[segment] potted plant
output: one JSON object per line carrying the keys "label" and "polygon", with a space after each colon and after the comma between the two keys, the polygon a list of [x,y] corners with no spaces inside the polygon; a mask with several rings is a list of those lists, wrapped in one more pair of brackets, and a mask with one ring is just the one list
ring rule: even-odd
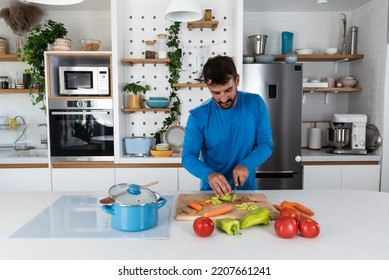
{"label": "potted plant", "polygon": [[150,90],[150,86],[146,84],[147,85],[142,86],[140,83],[140,81],[136,81],[138,82],[127,83],[123,86],[123,90],[128,93],[130,93],[129,98],[129,108],[133,108],[131,109],[137,108],[141,108],[141,99],[140,95],[137,94],[141,92],[144,94],[148,91]]}
{"label": "potted plant", "polygon": [[56,38],[62,38],[67,35],[67,30],[62,23],[58,23],[48,19],[43,24],[39,24],[32,28],[28,34],[28,38],[23,48],[18,49],[17,53],[19,60],[26,63],[32,67],[30,68],[31,74],[31,79],[30,84],[34,84],[37,89],[36,93],[32,93],[32,87],[30,86],[30,95],[33,105],[41,103],[43,104],[40,109],[46,112],[45,99],[45,77],[44,56],[44,52],[47,50],[48,46],[54,42]]}

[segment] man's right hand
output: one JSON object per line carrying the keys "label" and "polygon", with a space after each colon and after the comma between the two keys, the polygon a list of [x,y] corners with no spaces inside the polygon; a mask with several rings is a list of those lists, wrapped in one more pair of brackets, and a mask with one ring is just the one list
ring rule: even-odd
{"label": "man's right hand", "polygon": [[232,189],[230,185],[224,176],[224,175],[221,174],[216,172],[212,172],[208,177],[208,182],[211,187],[216,195],[218,196],[222,196],[227,195],[231,193]]}

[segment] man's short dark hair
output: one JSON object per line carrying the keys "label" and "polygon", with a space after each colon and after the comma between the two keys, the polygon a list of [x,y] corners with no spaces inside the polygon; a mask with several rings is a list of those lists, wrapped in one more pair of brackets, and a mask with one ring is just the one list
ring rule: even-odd
{"label": "man's short dark hair", "polygon": [[207,85],[224,85],[228,83],[231,79],[235,80],[238,76],[235,64],[232,58],[228,56],[224,56],[218,55],[219,56],[212,57],[208,59],[203,68],[203,76],[204,80]]}

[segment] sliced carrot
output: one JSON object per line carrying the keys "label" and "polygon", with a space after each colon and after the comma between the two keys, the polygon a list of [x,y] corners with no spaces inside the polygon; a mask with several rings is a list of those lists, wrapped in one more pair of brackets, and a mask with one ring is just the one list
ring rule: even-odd
{"label": "sliced carrot", "polygon": [[225,204],[221,206],[215,209],[214,209],[204,212],[203,216],[206,217],[212,217],[217,216],[228,213],[234,210],[234,205],[232,204]]}
{"label": "sliced carrot", "polygon": [[199,202],[193,201],[188,201],[188,206],[193,209],[197,211],[201,211],[203,208],[203,207]]}

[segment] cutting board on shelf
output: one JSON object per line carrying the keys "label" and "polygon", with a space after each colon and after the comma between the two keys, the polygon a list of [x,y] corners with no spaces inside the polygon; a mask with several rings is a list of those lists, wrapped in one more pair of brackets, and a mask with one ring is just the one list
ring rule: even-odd
{"label": "cutting board on shelf", "polygon": [[[215,194],[180,194],[177,199],[176,220],[190,221],[202,216],[204,212],[210,209],[215,208],[220,206],[220,205],[204,207],[204,209],[196,213],[188,205],[188,201],[196,201],[201,202],[209,199]],[[237,196],[233,203],[234,205],[239,204],[246,202],[253,202],[259,207],[264,207],[269,209],[271,218],[276,219],[279,214],[279,210],[275,209],[271,202],[267,199],[265,195],[261,193],[237,193]],[[230,217],[228,218],[240,219],[248,212],[243,210],[233,210],[232,212],[222,215],[221,215],[216,218],[223,218]]]}

